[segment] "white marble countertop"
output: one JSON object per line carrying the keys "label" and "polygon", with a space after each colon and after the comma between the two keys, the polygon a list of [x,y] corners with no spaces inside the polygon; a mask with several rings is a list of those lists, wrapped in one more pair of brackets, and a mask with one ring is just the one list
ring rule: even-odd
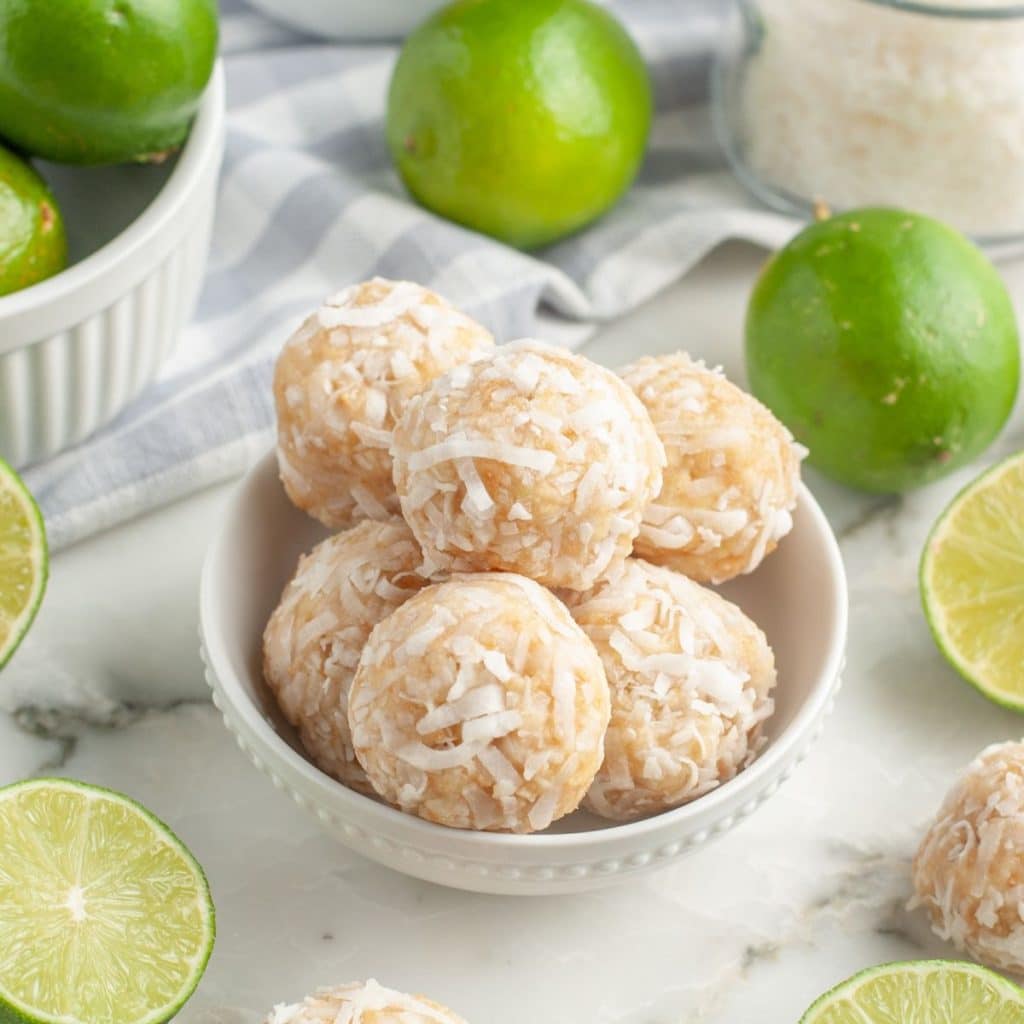
{"label": "white marble countertop", "polygon": [[[218,908],[218,942],[207,975],[180,1019],[187,1024],[255,1024],[274,1002],[296,999],[316,986],[373,976],[394,987],[426,993],[458,1010],[473,1024],[693,1024],[794,1024],[814,997],[853,971],[889,959],[952,954],[906,911],[909,859],[922,828],[956,772],[985,744],[1024,733],[1023,719],[990,705],[956,677],[935,651],[919,608],[915,566],[932,518],[980,465],[905,499],[859,497],[807,474],[841,539],[851,584],[851,630],[845,687],[821,743],[774,799],[714,845],[652,876],[600,893],[560,898],[496,898],[445,890],[393,874],[346,851],[254,770],[235,748],[208,700],[197,653],[197,587],[200,564],[228,489],[219,487],[68,550],[54,559],[49,593],[33,633],[0,680],[0,783],[36,774],[66,774],[127,791],[172,824],[207,868]],[[742,382],[741,325],[746,294],[763,254],[731,245],[649,306],[603,331],[585,351],[612,366],[638,355],[684,347],[721,363]],[[1021,411],[987,461],[1024,445],[1024,418]],[[1024,307],[1024,265],[1003,267],[1019,305]]]}

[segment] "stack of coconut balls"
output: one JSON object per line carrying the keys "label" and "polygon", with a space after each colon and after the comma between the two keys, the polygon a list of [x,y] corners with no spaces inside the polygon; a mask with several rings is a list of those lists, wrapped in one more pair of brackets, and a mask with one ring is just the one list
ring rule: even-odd
{"label": "stack of coconut balls", "polygon": [[280,475],[291,501],[336,532],[302,559],[265,631],[266,680],[312,761],[343,784],[433,822],[465,829],[535,832],[582,805],[602,817],[624,822],[692,801],[735,775],[755,757],[773,707],[774,659],[764,634],[741,610],[705,586],[754,570],[791,527],[802,451],[766,409],[712,370],[682,354],[641,360],[617,375],[577,355],[530,339],[497,346],[488,331],[422,286],[377,279],[345,289],[307,319],[280,353],[275,376]]}

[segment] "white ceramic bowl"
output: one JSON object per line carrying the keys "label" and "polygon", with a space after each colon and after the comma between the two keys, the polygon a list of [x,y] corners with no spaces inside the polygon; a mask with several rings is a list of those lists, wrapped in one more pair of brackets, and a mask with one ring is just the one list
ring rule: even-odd
{"label": "white ceramic bowl", "polygon": [[162,168],[130,166],[78,168],[45,164],[40,167],[56,193],[68,227],[71,265],[60,274],[21,291],[0,298],[0,455],[17,466],[47,457],[81,440],[115,416],[155,375],[193,310],[205,266],[224,139],[224,85],[222,69],[218,63],[187,142],[176,159]]}
{"label": "white ceramic bowl", "polygon": [[274,19],[300,31],[320,36],[341,40],[393,39],[403,37],[448,0],[249,0],[251,5]]}
{"label": "white ceramic bowl", "polygon": [[768,724],[769,744],[758,760],[736,778],[690,805],[631,824],[611,824],[580,810],[543,833],[525,836],[459,831],[428,823],[347,789],[305,761],[291,728],[283,721],[261,676],[261,631],[301,555],[325,535],[324,529],[289,503],[278,481],[276,462],[271,453],[248,474],[229,503],[222,527],[208,554],[201,583],[201,638],[207,677],[227,725],[254,764],[349,847],[398,871],[448,886],[493,893],[560,893],[596,888],[672,861],[733,827],[775,793],[818,736],[839,685],[847,625],[847,593],[841,556],[827,521],[808,490],[802,487],[793,531],[757,572],[722,589],[764,628],[774,648],[778,667],[777,711]]}

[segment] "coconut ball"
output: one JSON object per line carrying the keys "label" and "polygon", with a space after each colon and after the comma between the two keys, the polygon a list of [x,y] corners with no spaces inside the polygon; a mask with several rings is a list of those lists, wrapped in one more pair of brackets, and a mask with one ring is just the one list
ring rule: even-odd
{"label": "coconut ball", "polygon": [[428,581],[420,573],[422,557],[418,544],[402,520],[381,523],[368,521],[324,541],[301,559],[297,570],[269,621],[264,634],[264,676],[286,719],[295,727],[306,753],[319,768],[353,789],[373,793],[354,753],[347,718],[348,694],[361,652],[374,626],[402,604]]}
{"label": "coconut ball", "polygon": [[659,490],[665,454],[649,417],[636,397],[613,373],[576,355],[530,339],[498,348],[474,364],[457,366],[409,404],[394,432],[394,473],[403,511],[431,566],[447,571],[516,571],[547,585],[582,590],[631,552],[644,508]]}
{"label": "coconut ball", "polygon": [[1024,974],[1024,742],[1007,742],[985,748],[950,791],[919,848],[913,864],[913,878],[916,895],[911,904],[927,908],[934,932],[984,964]]}
{"label": "coconut ball", "polygon": [[333,297],[307,319],[286,344],[277,361],[273,385],[278,423],[278,460],[281,479],[292,502],[333,529],[342,528],[364,518],[385,520],[399,513],[389,452],[392,430],[408,399],[450,368],[478,357],[493,346],[492,334],[437,295],[417,284],[376,279],[349,287]]}
{"label": "coconut ball", "polygon": [[646,508],[634,552],[640,557],[677,570],[698,581],[720,583],[739,574],[752,572],[790,530],[800,476],[800,463],[806,452],[766,407],[728,381],[720,370],[712,370],[682,353],[644,358],[625,368],[621,374],[649,411],[668,458],[661,493]]}
{"label": "coconut ball", "polygon": [[265,1020],[265,1024],[467,1024],[464,1020],[448,1009],[421,996],[411,996],[383,987],[372,979],[364,983],[355,983],[319,990],[299,1003],[277,1005]]}
{"label": "coconut ball", "polygon": [[373,630],[362,656],[350,694],[349,721],[357,756],[378,794],[407,812],[451,827],[495,831],[533,832],[577,808],[602,761],[602,743],[609,716],[609,692],[600,657],[562,604],[541,586],[519,575],[495,573],[460,577],[423,589]]}
{"label": "coconut ball", "polygon": [[773,653],[762,631],[734,604],[674,571],[633,558],[588,593],[570,597],[572,615],[599,651],[611,690],[611,719],[605,742],[605,759],[587,795],[584,806],[603,817],[623,821],[667,810],[695,799],[736,775],[753,759],[761,745],[761,725],[773,712],[772,692],[776,679]]}

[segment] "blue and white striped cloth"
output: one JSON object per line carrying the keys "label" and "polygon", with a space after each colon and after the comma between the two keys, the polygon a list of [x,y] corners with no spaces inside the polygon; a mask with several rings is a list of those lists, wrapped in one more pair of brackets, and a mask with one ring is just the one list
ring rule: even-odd
{"label": "blue and white striped cloth", "polygon": [[721,24],[722,0],[622,0],[612,5],[633,33],[648,60],[655,84],[657,113],[648,156],[636,186],[611,214],[578,236],[529,256],[432,216],[409,201],[391,167],[383,132],[386,88],[397,49],[393,46],[324,44],[281,29],[235,0],[223,0],[222,37],[228,87],[228,137],[209,270],[196,315],[162,376],[109,427],[74,450],[29,470],[26,480],[42,504],[55,549],[238,472],[271,444],[273,415],[270,382],[274,356],[301,316],[342,285],[376,275],[424,282],[489,326],[500,340],[530,334],[579,345],[600,321],[625,313],[688,271],[709,250],[728,237],[742,237],[771,247],[793,232],[791,221],[753,208],[727,171],[713,137],[707,105],[708,60]]}

